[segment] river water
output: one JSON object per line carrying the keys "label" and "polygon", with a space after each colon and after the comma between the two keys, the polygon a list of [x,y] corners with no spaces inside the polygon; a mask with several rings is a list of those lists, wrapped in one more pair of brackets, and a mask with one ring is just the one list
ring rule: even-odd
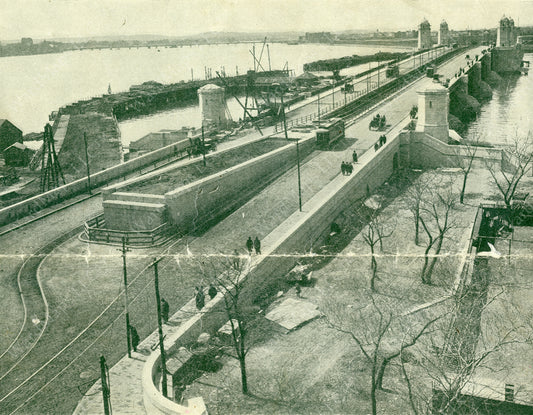
{"label": "river water", "polygon": [[[493,96],[492,100],[482,105],[480,114],[477,119],[469,124],[465,138],[474,139],[479,136],[480,140],[496,145],[506,145],[511,144],[516,136],[524,137],[529,131],[533,131],[533,71],[529,76],[517,75],[505,76],[502,83],[497,87],[493,89]],[[524,59],[533,62],[533,53],[524,54]]]}
{"label": "river water", "polygon": [[[254,67],[250,50],[253,44],[234,44],[229,45],[205,45],[188,47],[166,48],[113,49],[74,51],[56,54],[6,57],[0,58],[0,118],[7,118],[26,133],[42,131],[50,113],[69,103],[107,93],[108,85],[116,92],[128,90],[130,86],[152,80],[163,83],[172,83],[191,79],[191,70],[195,79],[204,79],[204,67],[212,68],[213,77],[223,66],[228,77],[237,71],[241,74]],[[269,44],[271,69],[282,69],[287,61],[288,67],[298,74],[302,72],[304,63],[316,60],[357,54],[366,55],[380,51],[406,51],[407,49],[380,46],[307,44],[297,45]],[[142,121],[121,123],[124,138],[130,137],[135,129],[144,130],[144,134],[136,133],[139,137],[148,132],[165,128],[174,129],[185,125],[198,126],[200,117],[197,110],[180,109],[173,112],[147,117]],[[268,55],[265,47],[261,61],[264,68],[268,70]],[[229,102],[230,111],[240,114],[236,102]],[[262,44],[256,43],[256,54],[260,56]]]}

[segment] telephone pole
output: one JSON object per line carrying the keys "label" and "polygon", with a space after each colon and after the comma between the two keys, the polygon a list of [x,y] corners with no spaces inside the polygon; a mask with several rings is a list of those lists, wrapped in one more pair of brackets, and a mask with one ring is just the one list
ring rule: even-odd
{"label": "telephone pole", "polygon": [[127,269],[126,262],[126,254],[127,250],[125,242],[125,238],[123,235],[122,240],[122,248],[123,270],[124,287],[125,299],[125,305],[126,323],[127,345],[128,353],[128,357],[131,358],[131,348],[132,350],[130,331],[130,324],[128,304],[129,304],[128,297]]}
{"label": "telephone pole", "polygon": [[109,371],[104,356],[100,357],[101,381],[102,393],[103,397],[104,409],[104,415],[110,415],[112,411],[111,409],[110,394]]}
{"label": "telephone pole", "polygon": [[202,137],[202,146],[203,162],[204,168],[206,165],[205,148],[205,142],[204,131],[204,127],[203,124],[201,129]]}
{"label": "telephone pole", "polygon": [[91,190],[90,175],[89,158],[88,151],[88,145],[86,133],[84,132],[83,134],[85,150],[86,162],[87,176],[87,180],[88,192],[90,196],[92,194]]}
{"label": "telephone pole", "polygon": [[166,362],[166,358],[164,346],[164,339],[162,326],[161,307],[161,303],[159,290],[158,271],[158,263],[160,260],[154,258],[154,278],[156,299],[157,309],[158,331],[159,335],[159,343],[161,359],[162,385],[162,392],[164,397],[168,397],[167,389]]}

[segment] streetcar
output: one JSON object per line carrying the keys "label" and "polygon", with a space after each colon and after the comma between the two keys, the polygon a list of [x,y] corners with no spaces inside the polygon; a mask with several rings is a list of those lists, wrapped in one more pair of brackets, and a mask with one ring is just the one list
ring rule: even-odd
{"label": "streetcar", "polygon": [[316,131],[316,138],[317,146],[321,148],[326,148],[330,146],[337,141],[345,137],[345,125],[344,121],[340,118],[331,118],[331,119],[319,122],[317,126],[319,127]]}

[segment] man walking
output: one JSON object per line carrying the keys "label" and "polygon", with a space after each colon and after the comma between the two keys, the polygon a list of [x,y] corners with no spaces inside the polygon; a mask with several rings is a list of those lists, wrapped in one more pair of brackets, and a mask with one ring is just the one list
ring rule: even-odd
{"label": "man walking", "polygon": [[352,154],[353,162],[356,163],[358,162],[358,156],[356,150],[354,150]]}
{"label": "man walking", "polygon": [[251,237],[249,237],[246,243],[246,247],[250,255],[252,254],[252,250],[254,245]]}
{"label": "man walking", "polygon": [[261,254],[261,244],[257,236],[256,237],[253,243],[255,250],[256,254]]}

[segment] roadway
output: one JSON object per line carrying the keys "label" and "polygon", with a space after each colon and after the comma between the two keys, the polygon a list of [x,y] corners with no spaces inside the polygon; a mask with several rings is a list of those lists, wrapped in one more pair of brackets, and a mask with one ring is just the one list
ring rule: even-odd
{"label": "roadway", "polygon": [[[169,253],[206,252],[233,252],[233,249],[242,247],[247,236],[265,236],[286,217],[297,209],[296,170],[292,169],[229,217],[198,238],[180,242],[170,248]],[[340,162],[351,159],[351,152],[355,149],[361,153],[369,149],[381,133],[368,131],[368,122],[374,113],[370,112],[347,130],[347,140],[331,151],[314,153],[302,167],[303,192],[304,202],[340,173]],[[94,197],[3,237],[0,243],[0,249],[7,254],[34,252],[54,238],[82,224],[87,217],[92,216],[101,210],[101,198]],[[180,301],[189,299],[194,285],[204,278],[191,278],[191,269],[169,260],[166,273],[162,270],[162,286],[166,288],[165,294],[175,309]],[[425,80],[416,82],[378,109],[387,115],[389,123],[393,125],[406,116],[412,104],[416,102],[416,90]],[[104,345],[110,347],[111,363],[123,355],[124,351],[116,350],[116,344],[120,344],[123,328],[122,322],[115,324],[122,311],[120,307],[115,307],[103,326],[113,341]],[[45,339],[45,343],[56,347],[52,350],[42,349],[32,355],[34,362],[27,370],[17,373],[17,377],[3,384],[1,389],[6,392],[24,378],[23,372],[29,375],[36,368],[36,364],[44,365],[63,344],[58,344]],[[143,292],[144,283],[149,282],[149,275],[139,262],[138,285],[139,301],[134,312],[138,316],[150,316],[153,305]],[[68,359],[62,359],[63,364],[70,362],[84,351],[90,338],[99,338],[98,332],[90,331],[77,348],[75,344],[68,349]],[[29,382],[11,397],[18,396],[8,408],[15,408],[20,402],[20,396],[32,396],[30,391],[40,391],[39,384]],[[465,60],[462,54],[440,69],[439,74],[455,73],[459,64]],[[96,272],[78,259],[72,258],[73,268],[69,268],[69,272],[77,269],[87,277]],[[141,336],[153,330],[154,320],[146,317],[146,321],[137,322]],[[60,369],[55,360],[42,374],[43,380],[53,378]],[[51,393],[59,399],[70,399],[61,392],[60,386],[62,382],[49,386],[47,396]],[[72,248],[87,255],[86,245],[74,243]],[[180,282],[180,293],[171,294],[171,287],[175,287],[176,281]],[[99,344],[86,352],[93,355],[105,344]],[[73,367],[74,373],[64,372],[75,379],[81,366]],[[94,360],[86,354],[82,359],[85,365]],[[47,268],[61,274],[60,269],[49,264]],[[48,337],[53,337],[54,325],[52,320]],[[21,262],[9,265],[13,272]],[[110,248],[109,254],[116,256],[116,252]],[[72,274],[57,277],[72,278]],[[35,406],[25,407],[35,410],[40,403]],[[266,134],[274,130],[265,129]],[[1,272],[4,277],[10,273]]]}

